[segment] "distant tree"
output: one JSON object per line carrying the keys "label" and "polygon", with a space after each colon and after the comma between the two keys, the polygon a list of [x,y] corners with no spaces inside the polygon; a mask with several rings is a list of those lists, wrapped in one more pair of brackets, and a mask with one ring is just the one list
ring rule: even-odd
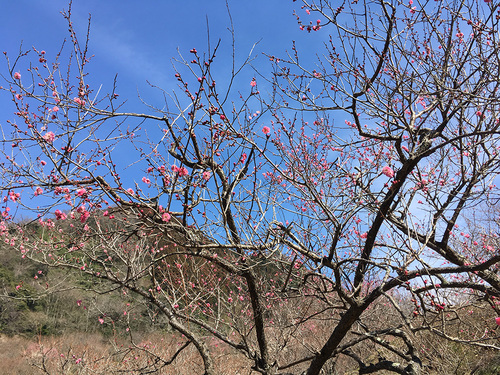
{"label": "distant tree", "polygon": [[[464,230],[471,211],[481,205],[498,203],[500,86],[498,26],[500,9],[496,2],[460,1],[361,1],[355,2],[303,1],[296,18],[303,33],[316,33],[327,42],[311,67],[293,43],[288,57],[269,55],[274,73],[234,87],[250,58],[231,70],[226,88],[218,84],[212,70],[218,45],[202,54],[193,49],[178,61],[176,75],[179,85],[174,95],[158,88],[165,101],[164,108],[146,107],[147,112],[126,111],[115,90],[103,97],[86,73],[90,58],[87,41],[78,40],[67,11],[73,50],[51,57],[41,50],[22,51],[14,61],[9,59],[3,94],[12,96],[17,117],[2,125],[2,235],[20,254],[52,267],[67,268],[107,282],[96,284],[97,293],[119,290],[147,301],[172,329],[185,335],[180,351],[194,344],[203,361],[205,374],[216,374],[212,352],[205,337],[214,337],[248,357],[255,371],[265,374],[333,371],[347,361],[356,362],[360,374],[385,370],[401,374],[421,374],[430,366],[425,350],[416,344],[418,335],[425,331],[445,340],[498,351],[500,284],[497,232],[478,236]],[[18,207],[37,215],[38,225],[20,225],[13,214]],[[481,305],[484,320],[472,322],[467,316],[470,305]],[[129,167],[122,161],[124,153],[137,155]],[[268,97],[259,87],[273,87]],[[166,366],[176,362],[172,359],[161,359]],[[35,53],[37,62],[25,63]]]}

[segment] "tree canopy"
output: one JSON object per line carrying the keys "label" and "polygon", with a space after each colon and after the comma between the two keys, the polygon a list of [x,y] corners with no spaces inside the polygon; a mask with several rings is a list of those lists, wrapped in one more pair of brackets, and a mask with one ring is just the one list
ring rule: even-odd
{"label": "tree canopy", "polygon": [[[385,370],[403,374],[424,374],[432,364],[417,342],[420,334],[431,334],[448,341],[499,351],[496,328],[500,321],[498,181],[500,141],[499,5],[494,1],[360,1],[356,2],[303,1],[297,14],[298,28],[325,38],[324,48],[316,54],[315,63],[304,59],[292,40],[286,57],[265,51],[273,70],[255,72],[255,77],[240,88],[234,82],[242,70],[253,68],[251,58],[227,72],[214,74],[219,44],[190,49],[175,62],[177,88],[156,88],[165,101],[162,107],[147,105],[132,112],[115,89],[104,95],[88,73],[92,42],[74,31],[70,8],[66,13],[70,40],[56,57],[35,48],[7,58],[2,95],[10,96],[17,110],[2,123],[2,208],[1,235],[20,255],[50,267],[67,269],[104,282],[93,287],[100,293],[120,290],[148,303],[172,329],[184,335],[185,347],[193,344],[203,361],[205,374],[215,374],[213,353],[205,337],[214,337],[250,359],[254,370],[263,374],[331,372],[345,360],[355,361],[361,374]],[[125,150],[135,161],[126,170],[118,150]],[[17,221],[14,211],[31,212],[37,219]],[[479,313],[479,322],[467,316],[473,305]],[[381,354],[375,359],[365,354],[372,350]]]}

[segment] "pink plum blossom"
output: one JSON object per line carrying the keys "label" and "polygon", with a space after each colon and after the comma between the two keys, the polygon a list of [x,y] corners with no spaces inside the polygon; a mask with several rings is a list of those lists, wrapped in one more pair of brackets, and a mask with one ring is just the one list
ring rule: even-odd
{"label": "pink plum blossom", "polygon": [[39,187],[37,187],[34,194],[36,196],[43,194],[43,189]]}
{"label": "pink plum blossom", "polygon": [[14,202],[16,202],[20,197],[20,193],[15,193],[11,191],[10,193],[9,191],[9,198]]}
{"label": "pink plum blossom", "polygon": [[171,216],[168,212],[164,212],[162,216],[162,220],[165,222],[169,222],[171,218]]}
{"label": "pink plum blossom", "polygon": [[75,192],[77,192],[77,196],[81,197],[87,194],[87,190],[84,188],[80,188],[82,189],[79,189]]}
{"label": "pink plum blossom", "polygon": [[53,143],[55,139],[55,135],[52,131],[48,131],[43,137],[44,140],[49,143]]}
{"label": "pink plum blossom", "polygon": [[268,134],[270,133],[270,128],[268,126],[264,126],[262,129],[262,132],[267,135]]}
{"label": "pink plum blossom", "polygon": [[144,182],[144,183],[149,185],[151,184],[151,180],[150,179],[146,177],[142,177],[142,182]]}
{"label": "pink plum blossom", "polygon": [[204,171],[206,172],[203,172],[203,178],[206,182],[207,181],[210,179],[211,175],[212,174],[208,171]]}
{"label": "pink plum blossom", "polygon": [[73,99],[74,102],[81,106],[84,106],[85,104],[85,100],[83,100],[78,97],[77,97]]}
{"label": "pink plum blossom", "polygon": [[21,74],[19,72],[15,72],[14,74],[14,78],[18,80],[22,79],[21,78]]}
{"label": "pink plum blossom", "polygon": [[80,217],[80,221],[83,223],[85,223],[88,218],[89,218],[90,214],[88,211],[84,211],[81,215]]}
{"label": "pink plum blossom", "polygon": [[67,215],[63,212],[58,209],[55,211],[56,219],[57,220],[65,220],[67,217]]}
{"label": "pink plum blossom", "polygon": [[255,87],[257,83],[256,82],[255,78],[254,77],[250,83],[251,87]]}
{"label": "pink plum blossom", "polygon": [[394,176],[394,171],[388,166],[384,166],[382,169],[382,174],[383,174],[388,177],[391,178]]}
{"label": "pink plum blossom", "polygon": [[499,325],[500,325],[500,317],[496,317],[495,320],[496,324]]}

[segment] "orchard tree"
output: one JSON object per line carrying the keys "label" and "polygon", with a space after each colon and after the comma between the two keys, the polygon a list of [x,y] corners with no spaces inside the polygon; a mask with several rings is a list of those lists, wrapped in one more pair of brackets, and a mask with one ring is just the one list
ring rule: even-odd
{"label": "orchard tree", "polygon": [[[71,11],[66,12],[72,44],[54,57],[34,48],[7,60],[3,95],[10,95],[17,111],[2,127],[2,236],[20,255],[48,266],[74,270],[94,280],[97,293],[119,291],[145,302],[172,329],[184,335],[183,343],[171,358],[155,358],[150,369],[173,365],[179,353],[194,344],[207,375],[217,373],[208,337],[214,338],[247,357],[253,370],[263,374],[333,372],[355,362],[360,373],[387,371],[403,374],[418,374],[432,370],[432,355],[419,341],[422,335],[433,334],[439,339],[499,351],[496,324],[500,324],[500,294],[498,221],[471,234],[466,229],[474,209],[499,202],[497,182],[500,164],[499,29],[500,8],[495,1],[370,1],[338,2],[304,0],[296,9],[298,27],[311,37],[326,41],[313,60],[291,41],[288,56],[268,55],[273,73],[263,71],[244,86],[233,87],[252,58],[228,72],[227,87],[218,86],[213,72],[218,46],[200,53],[193,47],[176,65],[177,90],[157,89],[166,102],[163,108],[148,107],[138,112],[128,111],[115,90],[105,95],[95,88],[86,68],[90,61],[89,44],[78,39],[71,22]],[[29,223],[16,221],[15,210],[30,211],[36,219]],[[120,154],[125,151],[136,156],[131,166],[123,165]],[[478,310],[479,322],[468,315]]]}

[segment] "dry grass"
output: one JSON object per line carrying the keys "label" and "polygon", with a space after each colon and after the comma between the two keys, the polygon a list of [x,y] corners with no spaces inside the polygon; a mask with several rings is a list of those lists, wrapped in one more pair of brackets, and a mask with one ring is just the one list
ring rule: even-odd
{"label": "dry grass", "polygon": [[[174,354],[186,341],[174,334],[155,334],[144,337],[132,344],[112,339],[107,340],[98,335],[72,334],[58,337],[43,337],[37,340],[29,340],[18,337],[0,336],[0,373],[5,375],[52,374],[140,374],[147,373],[181,375],[203,374],[203,366],[200,358],[195,349],[192,345],[186,346],[170,365],[164,365],[158,358],[169,360]],[[237,354],[225,345],[217,340],[208,339],[208,341],[213,350],[217,373],[224,375],[252,375],[257,374],[250,369],[251,363],[244,357]]]}

